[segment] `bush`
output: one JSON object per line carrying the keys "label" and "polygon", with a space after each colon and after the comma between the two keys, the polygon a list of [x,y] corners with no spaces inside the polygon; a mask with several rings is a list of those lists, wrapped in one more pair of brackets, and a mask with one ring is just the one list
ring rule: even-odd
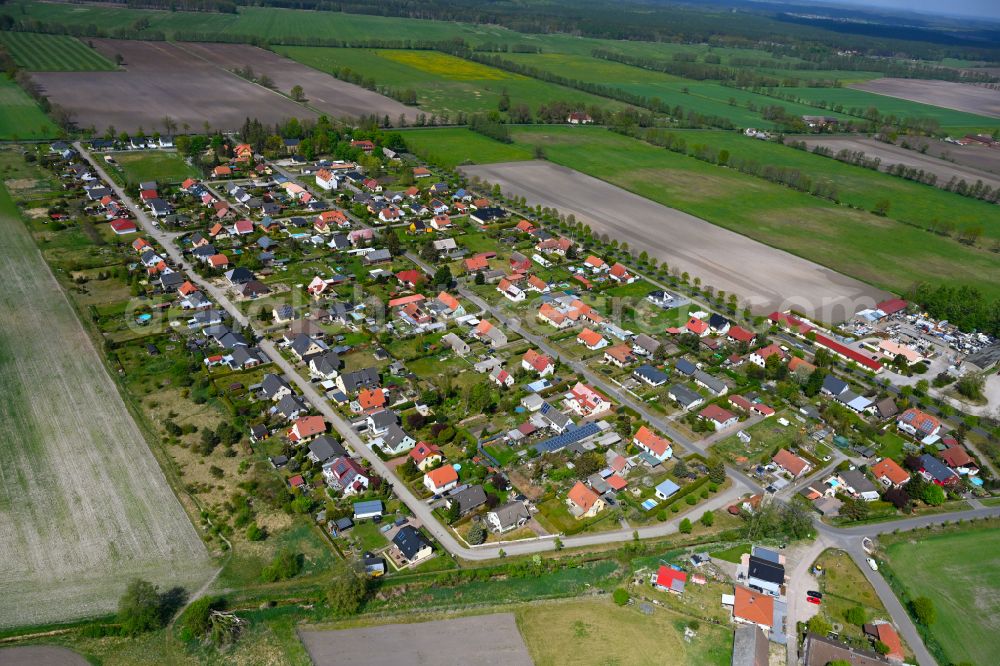
{"label": "bush", "polygon": [[129,584],[118,605],[118,621],[121,627],[121,633],[126,636],[132,636],[161,628],[166,624],[166,608],[158,587],[147,581],[134,578]]}
{"label": "bush", "polygon": [[665,509],[661,509],[657,514],[656,517],[659,522],[665,522],[667,519],[667,514]]}
{"label": "bush", "polygon": [[691,522],[688,518],[684,518],[681,522],[678,529],[681,533],[685,534],[689,534],[693,531],[693,526]]}
{"label": "bush", "polygon": [[685,501],[688,505],[692,506],[697,503],[697,498],[694,494],[690,494],[685,497]]}
{"label": "bush", "polygon": [[854,606],[844,611],[844,618],[848,623],[859,626],[863,625],[867,620],[867,615],[865,609],[860,606]]}
{"label": "bush", "polygon": [[623,606],[627,604],[629,600],[629,593],[623,588],[616,588],[613,593],[613,599],[616,604],[620,606]]}
{"label": "bush", "polygon": [[333,579],[327,589],[327,601],[332,611],[338,616],[353,615],[358,612],[367,594],[367,580],[359,566],[345,563],[336,568]]}
{"label": "bush", "polygon": [[710,511],[706,511],[701,517],[700,521],[704,526],[709,527],[713,526],[714,520],[714,514]]}
{"label": "bush", "polygon": [[480,522],[474,522],[470,528],[467,535],[467,540],[470,545],[478,545],[484,543],[486,536],[485,530],[482,525]]}
{"label": "bush", "polygon": [[911,602],[911,609],[918,622],[925,626],[931,626],[936,620],[936,609],[932,600],[927,597],[918,597]]}
{"label": "bush", "polygon": [[249,541],[254,542],[263,540],[266,536],[266,531],[256,523],[251,523],[246,531],[246,537]]}
{"label": "bush", "polygon": [[213,610],[221,610],[225,605],[223,599],[216,597],[203,597],[191,603],[185,612],[182,621],[182,625],[192,636],[199,637],[207,635],[211,629],[211,614]]}
{"label": "bush", "polygon": [[263,582],[275,582],[292,578],[300,573],[302,568],[302,556],[287,550],[278,553],[269,565],[264,568],[261,573],[261,578]]}

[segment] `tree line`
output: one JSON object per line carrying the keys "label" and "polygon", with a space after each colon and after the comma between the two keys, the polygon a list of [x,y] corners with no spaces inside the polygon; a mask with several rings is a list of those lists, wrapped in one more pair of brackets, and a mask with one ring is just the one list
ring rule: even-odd
{"label": "tree line", "polygon": [[992,336],[1000,336],[1000,299],[991,300],[975,287],[966,286],[932,285],[927,283],[921,283],[912,288],[907,295],[907,299],[917,303],[936,319],[948,321],[964,331],[980,331]]}

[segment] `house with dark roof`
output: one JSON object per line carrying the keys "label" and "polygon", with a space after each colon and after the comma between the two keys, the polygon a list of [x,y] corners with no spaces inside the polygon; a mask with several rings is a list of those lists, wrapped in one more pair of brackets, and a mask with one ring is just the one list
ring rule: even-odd
{"label": "house with dark roof", "polygon": [[668,390],[668,396],[686,410],[690,410],[701,404],[704,400],[701,395],[690,389],[680,384],[674,384]]}
{"label": "house with dark roof", "polygon": [[924,454],[920,456],[921,469],[919,471],[921,475],[926,481],[934,483],[941,486],[949,486],[958,482],[961,479],[957,473],[935,457],[928,454]]}
{"label": "house with dark roof", "polygon": [[633,376],[652,387],[657,387],[666,383],[669,378],[667,374],[660,370],[648,364],[644,364],[633,370]]}
{"label": "house with dark roof", "polygon": [[523,502],[514,500],[492,510],[486,514],[486,523],[490,530],[498,534],[502,534],[521,527],[530,520],[530,514]]}
{"label": "house with dark roof", "polygon": [[750,588],[774,596],[780,596],[782,587],[785,581],[785,569],[783,565],[755,555],[749,555],[746,583]]}
{"label": "house with dark roof", "polygon": [[838,378],[831,374],[827,374],[824,378],[821,390],[823,394],[831,396],[837,396],[850,389],[848,383]]}
{"label": "house with dark roof", "polygon": [[463,516],[473,511],[479,507],[485,505],[487,498],[484,488],[478,485],[467,486],[457,491],[450,495],[447,501],[449,508],[457,502],[459,515]]}
{"label": "house with dark roof", "polygon": [[433,552],[432,546],[414,526],[406,525],[399,529],[392,541],[394,550],[406,565],[411,565],[424,560],[431,556]]}
{"label": "house with dark roof", "polygon": [[308,447],[308,457],[315,463],[322,464],[333,458],[345,456],[347,452],[339,442],[328,435],[323,434],[311,442]]}

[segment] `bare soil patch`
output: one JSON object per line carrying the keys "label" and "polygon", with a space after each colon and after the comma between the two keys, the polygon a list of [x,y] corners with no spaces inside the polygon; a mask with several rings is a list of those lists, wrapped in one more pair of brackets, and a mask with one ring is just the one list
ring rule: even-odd
{"label": "bare soil patch", "polygon": [[237,130],[247,117],[255,117],[267,124],[279,123],[291,118],[316,118],[317,114],[273,91],[245,80],[171,43],[94,39],[95,48],[112,59],[119,53],[124,57],[124,71],[98,72],[45,72],[32,75],[52,101],[69,110],[80,127],[94,127],[102,132],[108,125],[133,133],[142,128],[145,132],[164,131],[163,118],[169,115],[182,131],[185,125],[199,132],[207,121],[213,129]]}
{"label": "bare soil patch", "polygon": [[[973,185],[978,179],[992,188],[1000,187],[1000,176],[969,163],[957,163],[946,160],[932,154],[923,154],[917,151],[863,137],[839,136],[818,136],[811,135],[791,137],[798,141],[805,141],[811,150],[815,145],[823,145],[836,153],[841,150],[862,151],[868,156],[881,159],[880,169],[886,171],[892,165],[901,164],[935,174],[938,186],[944,186],[954,177]],[[985,157],[994,157],[994,168],[1000,167],[1000,151],[986,148],[977,151],[974,146],[961,146],[934,141],[939,155],[943,153],[956,158],[967,153],[996,153]],[[989,164],[988,160],[981,160],[980,164]],[[928,144],[928,153],[932,153],[931,144]]]}
{"label": "bare soil patch", "polygon": [[380,117],[388,115],[394,125],[402,114],[410,121],[416,119],[417,109],[380,94],[338,79],[325,73],[258,47],[240,44],[198,43],[183,43],[178,45],[188,52],[229,71],[250,65],[258,75],[267,75],[273,80],[276,89],[287,95],[296,84],[303,88],[308,106],[318,109],[334,117],[355,117],[374,114]]}
{"label": "bare soil patch", "polygon": [[143,577],[161,585],[196,589],[209,576],[211,565],[205,547],[171,490],[147,444],[69,303],[20,220],[2,213],[0,227],[6,240],[0,251],[0,280],[6,286],[0,296],[0,475],[0,594],[0,626],[15,626],[67,620],[112,611],[130,578]]}
{"label": "bare soil patch", "polygon": [[299,631],[300,636],[314,664],[325,664],[377,666],[396,666],[401,663],[416,666],[531,666],[532,662],[524,641],[519,632],[512,612],[409,624],[396,624],[331,631]]}
{"label": "bare soil patch", "polygon": [[705,284],[748,299],[753,312],[762,313],[790,307],[827,321],[839,321],[884,297],[885,292],[809,261],[631,193],[623,189],[571,169],[546,162],[536,161],[461,167],[464,172],[501,185],[504,192],[515,192],[526,197],[529,204],[555,208],[564,214],[573,214],[599,234],[605,233],[678,269],[700,277]]}
{"label": "bare soil patch", "polygon": [[883,78],[851,85],[854,88],[907,100],[1000,119],[1000,91],[974,85],[942,81],[910,79]]}

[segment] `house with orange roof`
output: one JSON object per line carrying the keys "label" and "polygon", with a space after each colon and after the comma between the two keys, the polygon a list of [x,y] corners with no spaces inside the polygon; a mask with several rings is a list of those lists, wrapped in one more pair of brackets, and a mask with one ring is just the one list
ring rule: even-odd
{"label": "house with orange roof", "polygon": [[635,358],[631,344],[623,343],[607,348],[604,353],[604,360],[620,368],[624,368],[634,362]]}
{"label": "house with orange roof", "polygon": [[758,592],[742,586],[735,586],[733,609],[733,618],[736,623],[756,625],[768,635],[774,626],[775,614],[775,600],[772,596]]}
{"label": "house with orange roof", "polygon": [[899,429],[921,440],[938,435],[941,429],[941,422],[936,418],[914,407],[911,407],[897,417],[897,425]]}
{"label": "house with orange roof", "polygon": [[315,182],[317,186],[324,190],[329,191],[337,188],[338,183],[335,174],[330,169],[322,168],[315,173]]}
{"label": "house with orange roof", "polygon": [[132,247],[136,252],[141,254],[148,248],[152,247],[150,243],[143,238],[137,238],[132,242]]}
{"label": "house with orange roof", "polygon": [[594,255],[589,255],[584,261],[584,266],[593,272],[597,273],[608,270],[606,262],[602,259]]}
{"label": "house with orange roof", "polygon": [[504,297],[513,302],[520,302],[526,300],[526,293],[515,284],[507,276],[506,278],[501,279],[496,288]]}
{"label": "house with orange roof", "polygon": [[537,314],[537,318],[544,323],[546,323],[558,329],[566,328],[573,325],[573,320],[572,320],[549,303],[543,303]]}
{"label": "house with orange roof", "polygon": [[209,265],[213,268],[223,268],[228,266],[229,261],[226,255],[222,254],[216,254],[209,257],[208,261]]}
{"label": "house with orange roof", "polygon": [[801,358],[794,356],[788,361],[788,368],[790,372],[795,373],[799,371],[804,374],[810,374],[816,370],[816,366]]}
{"label": "house with orange roof", "polygon": [[487,258],[482,255],[475,255],[475,256],[467,258],[463,260],[463,267],[465,271],[471,273],[486,270],[490,267]]}
{"label": "house with orange roof", "polygon": [[632,441],[635,446],[651,455],[658,460],[662,462],[672,457],[672,445],[667,439],[657,435],[646,426],[641,426],[634,436]]}
{"label": "house with orange roof", "polygon": [[443,461],[443,454],[440,448],[436,444],[420,441],[411,449],[407,455],[413,460],[420,471],[425,471],[430,467]]}
{"label": "house with orange roof", "polygon": [[386,406],[387,398],[385,390],[381,388],[373,389],[365,389],[360,392],[357,399],[362,412],[366,414],[381,410]]}
{"label": "house with orange roof", "polygon": [[709,331],[709,323],[695,317],[690,317],[685,325],[684,329],[688,332],[701,337],[708,335]]}
{"label": "house with orange roof", "polygon": [[458,299],[444,291],[442,291],[437,295],[436,300],[442,304],[446,309],[445,314],[450,317],[459,317],[465,315],[465,310]]}
{"label": "house with orange roof", "polygon": [[502,347],[507,344],[508,339],[505,333],[486,319],[480,321],[473,330],[472,335],[476,338],[494,348]]}
{"label": "house with orange roof", "polygon": [[523,288],[527,291],[535,291],[541,293],[549,293],[551,287],[545,281],[536,275],[529,275]]}
{"label": "house with orange roof", "polygon": [[772,461],[795,478],[802,476],[808,472],[811,468],[810,463],[804,459],[792,453],[786,449],[782,448],[778,452],[772,459]]}
{"label": "house with orange roof", "polygon": [[553,374],[555,366],[550,357],[540,353],[533,349],[529,349],[522,357],[522,368],[529,372],[537,372],[542,378]]}
{"label": "house with orange roof", "polygon": [[612,280],[624,284],[630,284],[636,281],[638,278],[630,273],[625,266],[620,263],[615,263],[611,268],[609,274]]}
{"label": "house with orange roof", "polygon": [[873,476],[884,486],[888,488],[898,488],[907,483],[910,479],[910,474],[891,458],[884,458],[874,465],[871,469]]}
{"label": "house with orange roof", "polygon": [[607,346],[609,343],[604,337],[592,329],[588,328],[584,328],[577,336],[577,343],[582,344],[592,351],[595,351]]}
{"label": "house with orange roof", "polygon": [[867,624],[863,625],[863,633],[872,639],[879,641],[883,644],[888,647],[888,652],[884,655],[892,662],[902,662],[905,657],[902,647],[901,639],[892,624],[885,621]]}
{"label": "house with orange roof", "polygon": [[767,359],[772,356],[777,356],[779,360],[783,361],[788,356],[777,344],[773,343],[754,351],[748,357],[751,362],[764,369]]}
{"label": "house with orange roof", "polygon": [[535,227],[529,220],[523,219],[518,222],[515,228],[520,232],[530,234],[535,231]]}
{"label": "house with orange roof", "polygon": [[750,345],[754,343],[756,336],[753,332],[736,325],[732,325],[727,332],[727,341],[738,344],[745,344]]}
{"label": "house with orange roof", "polygon": [[305,416],[297,419],[289,432],[288,439],[295,444],[300,444],[310,440],[326,431],[326,422],[322,416]]}
{"label": "house with orange roof", "polygon": [[445,465],[424,474],[424,485],[430,492],[436,495],[447,491],[457,487],[459,479],[457,471],[453,465]]}
{"label": "house with orange roof", "polygon": [[219,178],[232,176],[233,173],[231,167],[224,165],[220,165],[213,168],[213,176]]}
{"label": "house with orange roof", "polygon": [[217,237],[224,237],[227,235],[225,227],[221,223],[217,223],[209,229],[209,235],[214,238]]}
{"label": "house with orange roof", "polygon": [[445,213],[441,213],[434,216],[431,221],[431,225],[435,230],[442,231],[449,229],[452,225],[449,215]]}
{"label": "house with orange roof", "polygon": [[420,179],[430,177],[432,174],[430,170],[426,167],[413,167],[413,177],[416,179]]}
{"label": "house with orange roof", "polygon": [[198,291],[198,288],[193,285],[190,281],[185,281],[177,290],[180,295],[185,297],[190,295]]}
{"label": "house with orange roof", "polygon": [[569,492],[566,501],[570,511],[578,520],[595,516],[606,508],[606,502],[595,491],[578,481]]}

